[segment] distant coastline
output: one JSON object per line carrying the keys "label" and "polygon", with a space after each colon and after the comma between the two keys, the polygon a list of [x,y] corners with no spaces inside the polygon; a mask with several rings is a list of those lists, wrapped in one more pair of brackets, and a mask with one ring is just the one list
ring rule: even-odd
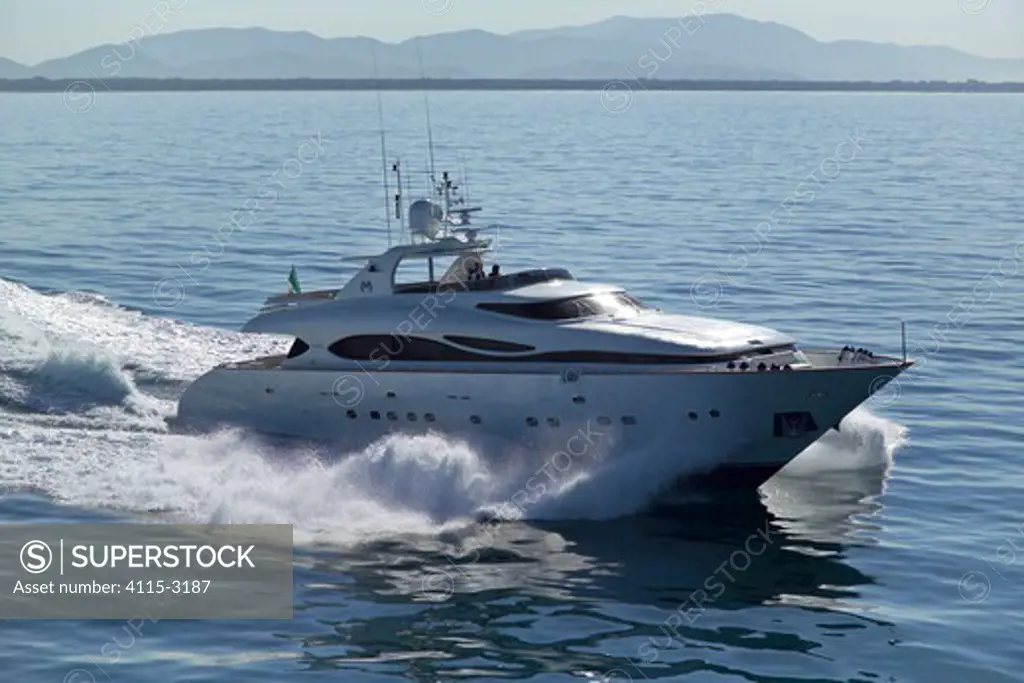
{"label": "distant coastline", "polygon": [[925,82],[809,81],[672,80],[596,79],[567,80],[553,79],[253,79],[249,80],[122,78],[98,79],[46,79],[38,77],[29,79],[0,79],[0,92],[42,93],[74,90],[124,92],[300,91],[365,91],[369,90],[414,91],[430,90],[447,91],[605,91],[613,92],[674,91],[791,92],[907,92],[942,93],[1024,93],[1024,83],[1016,82],[994,83],[976,81],[960,82],[930,81]]}

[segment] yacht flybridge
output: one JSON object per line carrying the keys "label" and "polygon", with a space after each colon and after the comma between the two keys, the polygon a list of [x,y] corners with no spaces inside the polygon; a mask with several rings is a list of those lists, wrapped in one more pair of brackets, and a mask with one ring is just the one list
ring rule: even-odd
{"label": "yacht flybridge", "polygon": [[[305,293],[293,292],[270,297],[242,331],[286,335],[295,339],[287,354],[221,365],[193,382],[179,401],[178,423],[190,426],[242,425],[267,433],[339,441],[358,449],[391,432],[415,434],[434,431],[469,440],[498,437],[552,453],[591,447],[607,457],[628,458],[635,453],[655,450],[668,471],[758,486],[912,363],[903,358],[877,356],[862,349],[801,350],[792,337],[772,329],[723,320],[667,313],[645,304],[617,285],[582,282],[563,267],[503,273],[485,263],[492,243],[470,224],[476,209],[455,197],[458,188],[445,173],[432,199],[421,199],[408,206],[408,240],[377,255],[359,257],[360,269],[342,288]],[[411,267],[421,267],[424,275],[408,282],[399,277]],[[401,192],[395,196],[396,214],[401,220]]]}

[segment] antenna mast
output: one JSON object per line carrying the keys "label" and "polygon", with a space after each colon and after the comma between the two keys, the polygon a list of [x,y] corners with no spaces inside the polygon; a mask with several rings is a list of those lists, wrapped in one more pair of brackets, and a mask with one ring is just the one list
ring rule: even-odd
{"label": "antenna mast", "polygon": [[388,247],[392,247],[390,201],[390,192],[388,184],[388,172],[385,137],[382,98],[380,90],[379,76],[377,58],[375,44],[371,43],[376,92],[381,143],[381,156],[384,196],[385,211],[387,223],[388,239]]}
{"label": "antenna mast", "polygon": [[465,162],[464,156],[460,152],[459,156],[460,162],[462,169],[462,180],[463,192],[462,197],[465,204],[470,205],[471,204],[469,187],[469,182],[468,171]]}
{"label": "antenna mast", "polygon": [[410,196],[412,196],[412,191],[411,182],[409,177],[407,174],[405,182],[405,192]]}
{"label": "antenna mast", "polygon": [[[430,181],[432,188],[436,183],[436,176],[434,147],[430,114],[429,101],[427,89],[424,84],[423,92],[427,127],[430,170]],[[421,79],[425,85],[426,79],[419,42],[417,42],[417,53],[421,74]]]}
{"label": "antenna mast", "polygon": [[402,184],[401,163],[399,158],[392,166],[392,171],[396,174],[397,180],[397,185],[396,192],[394,196],[395,206],[395,217],[399,223],[399,241],[403,241],[405,225],[402,214]]}

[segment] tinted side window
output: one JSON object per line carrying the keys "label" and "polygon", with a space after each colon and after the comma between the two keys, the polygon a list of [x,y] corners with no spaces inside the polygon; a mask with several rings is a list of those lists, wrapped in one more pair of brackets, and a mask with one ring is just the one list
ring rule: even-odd
{"label": "tinted side window", "polygon": [[525,318],[543,320],[555,320],[579,318],[594,315],[586,305],[580,303],[581,298],[520,304],[506,303],[482,303],[477,305],[479,309]]}
{"label": "tinted side window", "polygon": [[486,351],[507,352],[526,352],[535,350],[535,347],[517,343],[485,338],[458,336],[445,336],[445,339],[459,345]]}
{"label": "tinted side window", "polygon": [[[331,353],[348,360],[383,362],[388,360],[405,361],[465,361],[513,363],[525,362],[592,363],[623,364],[693,364],[720,363],[747,357],[757,350],[714,355],[689,355],[626,353],[609,351],[585,350],[552,351],[540,353],[495,356],[456,348],[430,339],[410,338],[391,335],[364,335],[341,339],[328,347]],[[793,346],[780,346],[773,349],[778,352],[792,350]]]}
{"label": "tinted side window", "polygon": [[623,292],[614,292],[595,295],[587,295],[555,300],[524,303],[480,303],[477,307],[481,309],[518,317],[542,320],[561,320],[583,318],[607,314],[618,315],[635,313],[650,308],[633,297]]}
{"label": "tinted side window", "polygon": [[459,361],[488,359],[473,352],[461,350],[433,340],[405,337],[394,335],[365,335],[344,338],[332,344],[328,348],[331,353],[343,358],[355,360],[383,361],[387,359],[405,361]]}
{"label": "tinted side window", "polygon": [[296,338],[296,339],[290,348],[287,354],[287,358],[294,358],[303,354],[311,348],[303,340]]}

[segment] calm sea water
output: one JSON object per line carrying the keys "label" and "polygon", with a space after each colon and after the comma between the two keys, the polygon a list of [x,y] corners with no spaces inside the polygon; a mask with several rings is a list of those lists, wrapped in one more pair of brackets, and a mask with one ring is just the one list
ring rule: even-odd
{"label": "calm sea water", "polygon": [[[496,235],[504,268],[564,264],[580,278],[621,283],[661,307],[777,326],[808,342],[900,352],[899,320],[906,319],[915,368],[806,452],[752,500],[685,501],[651,509],[660,470],[640,459],[627,481],[588,477],[546,507],[545,519],[490,527],[470,521],[492,491],[513,487],[476,452],[442,439],[392,439],[365,453],[297,452],[234,431],[198,438],[168,434],[164,422],[186,384],[214,364],[281,348],[279,339],[245,339],[236,331],[269,293],[283,291],[291,263],[307,288],[340,284],[353,271],[338,257],[385,248],[376,99],[372,93],[206,94],[100,94],[94,103],[51,95],[0,95],[0,516],[4,522],[169,521],[294,524],[296,544],[293,621],[159,621],[134,630],[115,620],[0,623],[0,655],[6,679],[22,681],[591,681],[1024,681],[1020,617],[1024,601],[1024,422],[1020,402],[1024,239],[1022,177],[1024,98],[1009,96],[665,93],[605,99],[593,93],[432,93],[438,166],[468,172],[470,197],[505,227]],[[401,154],[414,191],[423,190],[427,155],[422,95],[390,92],[383,97],[390,155]],[[700,610],[691,596],[711,581],[725,588]],[[220,227],[261,201],[243,230]]]}

